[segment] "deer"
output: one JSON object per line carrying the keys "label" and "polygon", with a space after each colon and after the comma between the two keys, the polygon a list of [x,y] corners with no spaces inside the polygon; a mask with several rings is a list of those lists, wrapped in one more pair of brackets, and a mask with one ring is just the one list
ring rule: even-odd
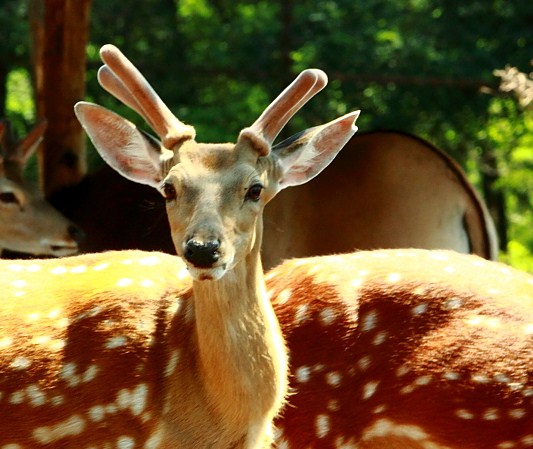
{"label": "deer", "polygon": [[[474,254],[496,261],[498,253],[498,240],[493,221],[484,202],[458,164],[447,154],[422,138],[404,132],[384,131],[356,132],[322,175],[295,189],[284,189],[274,201],[269,203],[264,212],[264,244],[261,251],[263,269],[269,269],[290,258],[349,252],[360,249],[405,248],[447,249]],[[85,177],[81,183],[55,193],[50,199],[51,203],[84,229],[87,235],[80,247],[80,252],[97,252],[106,250],[139,249],[175,254],[163,199],[155,189],[126,179],[106,164]],[[118,202],[107,194],[111,190],[122,199]]]}
{"label": "deer", "polygon": [[159,137],[151,137],[124,118],[100,106],[80,101],[74,108],[79,120],[105,161],[127,178],[155,187],[163,194],[177,255],[133,250],[80,255],[59,260],[1,261],[6,301],[0,303],[0,401],[0,447],[4,449],[50,447],[187,448],[269,448],[273,440],[278,448],[523,448],[532,446],[533,277],[498,262],[445,250],[401,249],[365,251],[289,260],[264,275],[261,265],[262,211],[280,190],[306,182],[323,171],[355,131],[357,111],[298,134],[274,151],[273,141],[291,117],[327,83],[327,76],[317,68],[303,71],[232,144],[197,143],[194,128],[175,117],[132,63],[114,46],[107,44],[101,50],[100,85],[142,115]]}
{"label": "deer", "polygon": [[83,232],[49,203],[45,199],[44,194],[38,187],[24,178],[24,171],[29,159],[34,153],[43,137],[46,127],[46,121],[42,121],[34,126],[26,136],[18,142],[14,139],[10,124],[7,120],[1,120],[0,125],[0,251],[31,255],[60,257],[76,254],[80,243],[83,239]]}

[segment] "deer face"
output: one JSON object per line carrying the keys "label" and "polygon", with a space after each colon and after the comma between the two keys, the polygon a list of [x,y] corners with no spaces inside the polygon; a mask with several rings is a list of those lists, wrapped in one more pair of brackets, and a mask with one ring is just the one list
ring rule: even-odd
{"label": "deer face", "polygon": [[161,191],[166,200],[168,217],[171,228],[173,241],[177,252],[186,262],[193,277],[199,279],[219,279],[250,253],[255,246],[259,247],[261,215],[264,205],[274,195],[268,175],[271,159],[261,156],[246,142],[240,142],[236,145],[228,144],[199,144],[193,141],[185,141],[176,153],[179,162],[171,168],[162,184]]}

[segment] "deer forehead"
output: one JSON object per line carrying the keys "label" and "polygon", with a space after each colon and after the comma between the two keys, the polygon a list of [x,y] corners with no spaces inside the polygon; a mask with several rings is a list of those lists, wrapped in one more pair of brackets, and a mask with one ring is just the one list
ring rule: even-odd
{"label": "deer forehead", "polygon": [[232,144],[195,144],[180,149],[178,163],[171,168],[165,181],[171,183],[180,191],[195,200],[200,196],[222,197],[228,195],[236,194],[250,187],[253,183],[258,181],[266,183],[267,169],[267,158],[260,158],[252,153],[240,151],[238,147]]}

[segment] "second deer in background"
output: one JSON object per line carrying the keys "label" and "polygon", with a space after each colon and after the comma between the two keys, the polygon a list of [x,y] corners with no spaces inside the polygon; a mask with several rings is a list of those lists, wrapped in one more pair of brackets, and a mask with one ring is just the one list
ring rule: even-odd
{"label": "second deer in background", "polygon": [[25,138],[17,143],[13,137],[9,122],[0,120],[0,251],[8,251],[20,254],[39,256],[65,256],[74,254],[78,252],[78,246],[83,239],[83,232],[45,200],[43,192],[35,185],[24,178],[24,169],[29,159],[35,151],[44,134],[46,123],[42,122],[34,127]]}

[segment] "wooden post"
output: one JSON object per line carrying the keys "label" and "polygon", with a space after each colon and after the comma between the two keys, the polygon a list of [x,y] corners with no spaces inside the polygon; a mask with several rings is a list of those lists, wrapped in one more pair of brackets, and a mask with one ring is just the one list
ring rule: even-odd
{"label": "wooden post", "polygon": [[86,173],[85,137],[83,131],[74,114],[73,107],[76,102],[83,99],[85,94],[86,46],[89,24],[89,13],[91,0],[30,0],[30,18],[33,37],[33,61],[37,117],[48,120],[48,127],[39,152],[39,166],[41,182],[46,195],[72,184],[78,183]]}

